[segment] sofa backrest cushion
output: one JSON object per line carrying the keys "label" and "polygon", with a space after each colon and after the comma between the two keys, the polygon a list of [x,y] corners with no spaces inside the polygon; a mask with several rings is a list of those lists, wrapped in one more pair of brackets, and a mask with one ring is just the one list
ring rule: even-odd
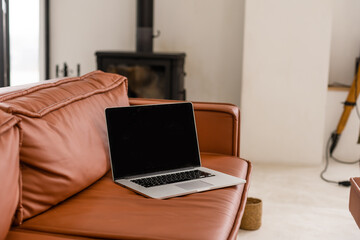
{"label": "sofa backrest cushion", "polygon": [[20,120],[16,117],[1,111],[0,111],[0,180],[1,184],[0,191],[0,239],[4,239],[9,229],[17,206],[19,201],[19,151],[20,137],[18,124]]}
{"label": "sofa backrest cushion", "polygon": [[20,214],[17,224],[26,219],[42,212],[89,186],[103,176],[110,169],[105,118],[105,107],[124,106],[129,106],[127,94],[127,78],[114,74],[104,73],[99,70],[80,77],[63,79],[55,82],[46,83],[23,90],[17,91],[0,96],[0,108],[20,118],[22,133],[22,145],[20,149],[20,158],[22,182],[22,190]]}
{"label": "sofa backrest cushion", "polygon": [[[219,154],[230,155],[240,157],[240,109],[235,105],[226,103],[204,102],[192,102],[194,109],[199,147],[201,152],[217,153]],[[153,99],[129,98],[130,105],[162,104],[167,103],[175,103],[181,101],[175,100]]]}

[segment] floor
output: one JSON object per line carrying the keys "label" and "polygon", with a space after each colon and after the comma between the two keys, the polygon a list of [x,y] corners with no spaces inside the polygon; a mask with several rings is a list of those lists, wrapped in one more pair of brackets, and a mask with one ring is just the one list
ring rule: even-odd
{"label": "floor", "polygon": [[[266,239],[287,240],[305,239],[308,240],[314,239],[319,240],[360,240],[360,230],[357,226],[348,209],[348,201],[350,188],[340,186],[322,181],[319,176],[323,166],[303,167],[254,164],[253,173],[251,179],[251,184],[249,193],[249,197],[260,198],[263,202],[263,206],[262,225],[259,230],[251,231],[240,230],[238,236],[238,240]],[[325,176],[337,180],[345,180],[352,176],[360,176],[359,166],[339,164],[331,162],[329,169]]]}

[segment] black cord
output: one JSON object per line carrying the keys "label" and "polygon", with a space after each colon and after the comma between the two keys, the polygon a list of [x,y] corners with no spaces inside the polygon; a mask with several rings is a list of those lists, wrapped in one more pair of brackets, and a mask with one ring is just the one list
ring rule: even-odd
{"label": "black cord", "polygon": [[324,175],[324,174],[327,170],[329,165],[329,150],[331,139],[332,139],[331,136],[330,136],[327,142],[326,148],[325,151],[325,166],[323,170],[320,174],[321,179],[322,179],[327,182],[332,183],[338,183],[338,182],[331,180],[325,178]]}
{"label": "black cord", "polygon": [[[359,163],[359,168],[360,166],[360,159],[359,159],[355,161],[344,161],[337,158],[333,156],[333,154],[330,155],[330,144],[332,139],[332,135],[336,133],[336,131],[334,131],[330,136],[327,143],[325,151],[325,166],[323,170],[320,174],[321,179],[322,179],[327,182],[331,183],[335,183],[339,185],[346,186],[350,186],[350,181],[347,180],[343,181],[337,181],[326,179],[323,174],[327,171],[329,164],[329,160],[330,158],[339,163],[346,164],[354,164]],[[358,78],[357,74],[356,76],[355,74],[355,81],[354,102],[354,106],[356,110],[357,115],[360,121],[360,112],[358,108],[357,101]]]}
{"label": "black cord", "polygon": [[330,136],[327,142],[326,148],[325,151],[325,166],[323,170],[320,174],[321,179],[325,181],[330,183],[334,183],[343,186],[350,186],[350,181],[347,180],[343,181],[338,181],[330,180],[324,177],[324,174],[327,170],[329,165],[330,159],[330,158],[336,161],[337,162],[345,164],[354,164],[359,163],[360,165],[360,159],[355,161],[349,162],[347,161],[343,161],[336,158],[332,155],[333,156],[329,156],[330,150],[330,144],[332,139],[331,136]]}

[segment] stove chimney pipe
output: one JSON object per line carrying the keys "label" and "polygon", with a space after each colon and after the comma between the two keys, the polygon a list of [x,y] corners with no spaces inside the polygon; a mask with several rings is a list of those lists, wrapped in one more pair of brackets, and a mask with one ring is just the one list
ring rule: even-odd
{"label": "stove chimney pipe", "polygon": [[153,0],[137,0],[137,18],[136,47],[136,51],[139,52],[152,52],[153,50]]}

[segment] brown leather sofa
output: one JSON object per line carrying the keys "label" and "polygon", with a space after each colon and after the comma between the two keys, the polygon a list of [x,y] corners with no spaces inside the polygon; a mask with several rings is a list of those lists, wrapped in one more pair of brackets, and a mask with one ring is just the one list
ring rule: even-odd
{"label": "brown leather sofa", "polygon": [[104,111],[105,107],[161,103],[169,101],[165,100],[127,99],[127,80],[123,76],[96,71],[80,77],[52,80],[26,86],[4,88],[0,89],[0,223],[0,239],[166,239],[236,239],[247,197],[251,167],[250,162],[239,158],[240,113],[237,107],[229,104],[211,103],[194,103],[195,112],[202,162],[204,166],[228,173],[246,179],[247,184],[163,200],[146,198],[113,183],[109,169],[110,169]]}
{"label": "brown leather sofa", "polygon": [[349,202],[349,209],[353,217],[359,228],[360,228],[360,177],[353,177],[355,178],[350,178],[351,186]]}

